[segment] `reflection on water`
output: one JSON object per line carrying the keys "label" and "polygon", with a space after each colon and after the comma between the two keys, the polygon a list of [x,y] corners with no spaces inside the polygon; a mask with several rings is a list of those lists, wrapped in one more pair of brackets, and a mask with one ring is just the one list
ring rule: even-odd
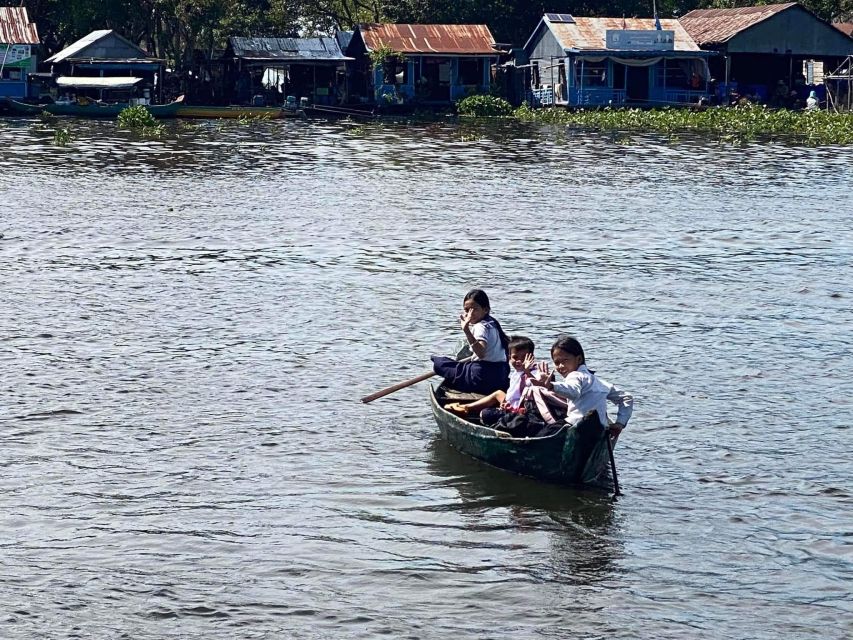
{"label": "reflection on water", "polygon": [[432,456],[429,460],[429,470],[437,478],[445,478],[443,485],[457,491],[462,502],[455,510],[469,515],[475,521],[495,512],[504,513],[510,535],[531,531],[549,531],[551,553],[540,563],[526,568],[532,578],[576,585],[588,585],[611,580],[614,558],[621,554],[621,540],[613,530],[613,516],[615,505],[611,497],[599,491],[568,488],[543,483],[493,468],[456,451],[441,439],[435,439],[431,446]]}
{"label": "reflection on water", "polygon": [[[853,219],[848,206],[851,149],[709,144],[699,139],[612,135],[507,122],[356,125],[344,122],[170,123],[163,138],[139,139],[108,122],[0,120],[0,367],[0,466],[2,638],[85,637],[446,637],[850,637],[851,448],[844,434],[851,421]],[[636,394],[636,411],[616,453],[624,499],[557,487],[499,472],[461,455],[439,442],[422,385],[363,406],[356,399],[428,368],[428,355],[453,351],[461,296],[473,285],[485,287],[506,330],[532,336],[542,357],[554,336],[567,330],[580,336],[593,369]],[[72,143],[54,147],[53,128],[70,127]]]}

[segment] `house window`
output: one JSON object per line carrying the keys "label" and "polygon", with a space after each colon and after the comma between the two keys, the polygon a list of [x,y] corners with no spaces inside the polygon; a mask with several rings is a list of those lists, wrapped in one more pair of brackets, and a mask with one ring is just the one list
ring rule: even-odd
{"label": "house window", "polygon": [[682,60],[665,60],[657,67],[656,81],[655,83],[657,87],[674,89],[686,89],[691,88],[691,75],[688,75],[689,69],[689,62]]}
{"label": "house window", "polygon": [[539,63],[538,61],[534,61],[531,68],[532,72],[531,77],[532,88],[538,88],[540,85],[540,76]]}
{"label": "house window", "polygon": [[390,85],[405,85],[409,83],[408,72],[408,61],[397,58],[391,58],[384,63],[383,68],[383,83]]}
{"label": "house window", "polygon": [[463,85],[474,85],[478,86],[483,84],[483,65],[484,61],[481,59],[468,59],[460,58],[458,66],[458,84]]}
{"label": "house window", "polygon": [[22,80],[22,70],[18,68],[5,68],[0,79],[5,80],[18,82]]}
{"label": "house window", "polygon": [[580,60],[575,64],[576,80],[578,85],[585,87],[601,87],[608,86],[608,65],[607,60],[596,62],[592,62],[584,60]]}

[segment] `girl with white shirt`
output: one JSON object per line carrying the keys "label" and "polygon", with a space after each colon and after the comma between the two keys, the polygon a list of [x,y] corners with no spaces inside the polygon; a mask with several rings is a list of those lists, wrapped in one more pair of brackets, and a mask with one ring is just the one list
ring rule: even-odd
{"label": "girl with white shirt", "polygon": [[432,355],[433,367],[435,373],[443,377],[445,385],[457,391],[478,393],[488,395],[497,390],[506,391],[509,383],[509,369],[507,348],[509,340],[497,320],[490,315],[490,305],[488,297],[485,292],[479,289],[473,289],[466,294],[463,301],[463,311],[460,317],[460,325],[473,355],[469,362],[459,362],[451,358]]}
{"label": "girl with white shirt", "polygon": [[595,410],[604,426],[608,426],[607,407],[608,401],[618,406],[616,422],[609,426],[612,435],[615,439],[624,428],[631,416],[633,408],[633,397],[597,376],[586,367],[584,350],[575,338],[566,336],[558,339],[551,348],[551,356],[556,370],[563,378],[563,382],[554,382],[546,362],[541,363],[533,373],[531,384],[549,389],[567,401],[568,409],[566,422],[572,425],[578,423],[590,410]]}

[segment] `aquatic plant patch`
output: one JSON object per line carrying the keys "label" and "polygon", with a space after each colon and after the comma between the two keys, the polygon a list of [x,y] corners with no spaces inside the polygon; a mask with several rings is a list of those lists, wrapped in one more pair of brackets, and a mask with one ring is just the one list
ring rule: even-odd
{"label": "aquatic plant patch", "polygon": [[792,140],[813,145],[839,144],[844,145],[853,144],[853,113],[837,113],[825,111],[795,111],[768,108],[760,105],[729,107],[713,107],[701,110],[677,109],[668,108],[656,110],[624,109],[579,110],[571,111],[560,109],[532,109],[526,104],[514,111],[513,115],[520,120],[567,125],[602,130],[632,130],[668,133],[691,131],[712,133],[722,140],[747,141],[759,138]]}
{"label": "aquatic plant patch", "polygon": [[513,113],[512,105],[504,99],[499,97],[488,95],[473,95],[465,98],[458,102],[457,107],[458,113],[462,115],[480,117],[488,117],[507,116]]}

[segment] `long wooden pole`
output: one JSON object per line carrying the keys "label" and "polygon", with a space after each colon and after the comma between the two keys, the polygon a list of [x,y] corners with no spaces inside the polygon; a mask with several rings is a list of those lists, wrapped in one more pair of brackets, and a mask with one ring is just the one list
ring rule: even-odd
{"label": "long wooden pole", "polygon": [[622,495],[619,486],[612,445],[609,430],[605,429],[605,433],[604,437],[606,441],[613,478],[614,488],[614,498]]}
{"label": "long wooden pole", "polygon": [[428,379],[436,374],[432,371],[430,371],[414,378],[401,382],[361,398],[361,402],[366,404],[385,396]]}
{"label": "long wooden pole", "polygon": [[[428,379],[433,376],[436,375],[434,371],[430,371],[408,380],[396,384],[386,388],[364,397],[360,401],[365,404],[390,394]],[[473,356],[457,360],[461,363],[470,361]]]}

